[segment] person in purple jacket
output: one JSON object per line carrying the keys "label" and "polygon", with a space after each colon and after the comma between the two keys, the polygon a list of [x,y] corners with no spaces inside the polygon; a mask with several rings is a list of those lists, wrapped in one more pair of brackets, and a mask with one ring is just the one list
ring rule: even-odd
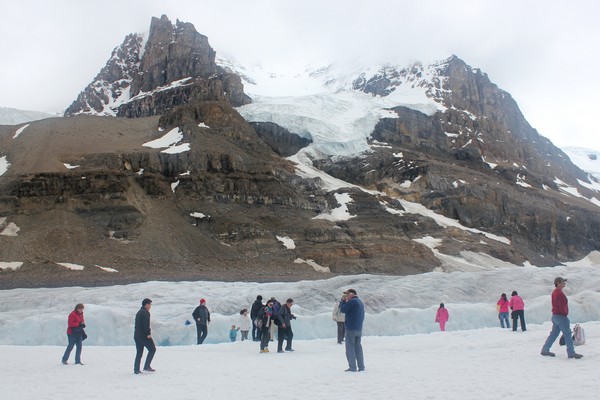
{"label": "person in purple jacket", "polygon": [[365,315],[364,310],[364,305],[358,296],[356,290],[352,289],[348,289],[340,302],[340,309],[345,315],[345,344],[346,356],[349,366],[345,371],[349,372],[364,371],[365,369],[362,345],[361,343],[362,329]]}

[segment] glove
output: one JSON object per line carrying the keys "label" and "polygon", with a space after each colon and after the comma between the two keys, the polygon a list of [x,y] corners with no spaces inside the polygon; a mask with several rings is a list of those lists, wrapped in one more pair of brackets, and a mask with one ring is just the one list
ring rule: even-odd
{"label": "glove", "polygon": [[84,328],[86,328],[86,324],[82,322],[79,324],[79,327]]}

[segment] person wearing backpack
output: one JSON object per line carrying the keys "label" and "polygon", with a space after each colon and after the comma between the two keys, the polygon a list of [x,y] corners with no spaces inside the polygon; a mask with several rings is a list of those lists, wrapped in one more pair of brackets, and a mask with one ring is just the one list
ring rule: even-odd
{"label": "person wearing backpack", "polygon": [[259,313],[265,305],[262,302],[263,297],[259,294],[251,307],[250,316],[252,323],[252,341],[261,341],[261,334],[260,329],[258,329],[256,325],[256,321]]}
{"label": "person wearing backpack", "polygon": [[257,316],[256,323],[257,328],[260,333],[260,353],[268,353],[269,351],[268,347],[270,339],[269,330],[272,317],[272,308],[273,302],[270,298],[264,307],[262,307]]}
{"label": "person wearing backpack", "polygon": [[517,331],[517,321],[520,319],[521,328],[523,332],[526,331],[526,326],[524,318],[524,302],[522,298],[518,295],[517,291],[512,291],[511,298],[509,302],[509,306],[512,311],[511,315],[513,322],[513,331]]}
{"label": "person wearing backpack", "polygon": [[506,329],[511,327],[508,316],[509,314],[509,302],[506,293],[502,293],[500,298],[497,303],[498,317],[500,321],[501,326],[503,329],[506,322]]}
{"label": "person wearing backpack", "polygon": [[274,319],[274,320],[278,321],[278,353],[284,353],[283,346],[283,342],[285,338],[286,344],[285,351],[293,352],[292,345],[293,333],[291,325],[291,320],[296,318],[291,312],[291,308],[293,305],[293,299],[288,298],[285,304],[281,306]]}
{"label": "person wearing backpack", "polygon": [[555,288],[551,295],[552,305],[552,329],[543,346],[540,354],[543,356],[555,357],[555,353],[551,352],[550,349],[560,332],[562,332],[565,340],[568,358],[579,359],[583,357],[582,355],[575,352],[574,347],[573,339],[571,335],[570,325],[570,321],[568,317],[568,300],[563,290],[566,285],[567,279],[560,277],[556,277],[554,281]]}

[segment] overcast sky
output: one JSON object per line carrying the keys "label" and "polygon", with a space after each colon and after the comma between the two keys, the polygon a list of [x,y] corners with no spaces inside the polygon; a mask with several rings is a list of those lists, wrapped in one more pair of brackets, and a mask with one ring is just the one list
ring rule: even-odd
{"label": "overcast sky", "polygon": [[387,62],[405,65],[415,61],[432,62],[456,54],[473,67],[481,68],[495,84],[512,94],[531,125],[559,146],[576,145],[600,150],[600,134],[596,120],[599,105],[600,81],[597,70],[600,65],[600,2],[596,0],[557,1],[553,0],[221,0],[113,0],[93,1],[71,0],[2,0],[0,81],[0,106],[50,112],[64,110],[103,67],[114,48],[120,44],[127,33],[148,31],[151,17],[166,14],[174,23],[176,19],[193,23],[198,31],[206,36],[218,55],[234,56],[239,62],[298,66],[318,62]]}

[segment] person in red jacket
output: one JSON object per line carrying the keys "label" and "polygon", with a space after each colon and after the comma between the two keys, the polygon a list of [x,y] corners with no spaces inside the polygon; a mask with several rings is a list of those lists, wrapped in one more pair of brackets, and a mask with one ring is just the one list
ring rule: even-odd
{"label": "person in red jacket", "polygon": [[62,358],[62,363],[66,365],[73,347],[76,346],[75,360],[75,364],[83,365],[81,361],[82,343],[83,339],[88,336],[85,335],[84,328],[86,327],[84,319],[84,305],[80,303],[76,305],[74,310],[68,315],[68,330],[67,328],[68,345]]}
{"label": "person in red jacket", "polygon": [[554,281],[555,289],[552,293],[551,297],[552,303],[552,329],[541,350],[541,355],[544,356],[555,357],[555,353],[549,351],[561,331],[564,335],[568,358],[580,359],[584,356],[575,352],[570,326],[570,321],[568,317],[568,300],[563,290],[566,285],[567,279],[560,277],[556,277]]}

